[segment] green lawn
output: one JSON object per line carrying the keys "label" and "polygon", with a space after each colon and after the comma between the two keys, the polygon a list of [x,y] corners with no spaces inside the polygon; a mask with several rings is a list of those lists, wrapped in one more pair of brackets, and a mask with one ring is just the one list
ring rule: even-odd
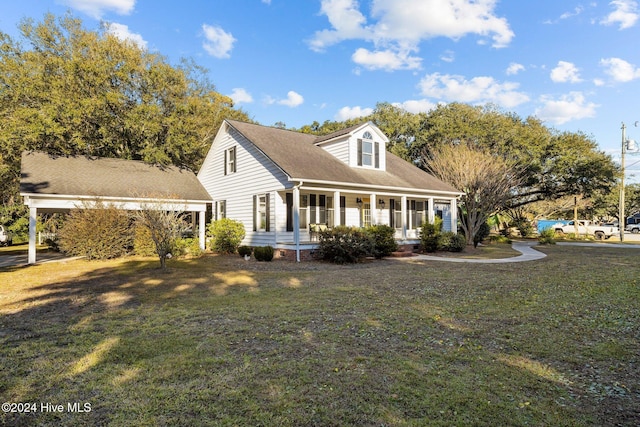
{"label": "green lawn", "polygon": [[[1,413],[0,425],[128,425],[381,426],[464,425],[595,426],[640,424],[640,249],[549,246],[540,249],[549,255],[541,261],[510,264],[464,264],[436,261],[384,260],[349,266],[276,261],[269,263],[246,262],[239,257],[206,256],[195,260],[171,260],[168,273],[159,272],[157,259],[136,258],[104,262],[74,261],[0,270],[0,402],[37,403],[35,414]],[[46,403],[65,406],[63,412],[42,412]],[[68,403],[84,409],[90,403],[90,412],[69,412]]]}

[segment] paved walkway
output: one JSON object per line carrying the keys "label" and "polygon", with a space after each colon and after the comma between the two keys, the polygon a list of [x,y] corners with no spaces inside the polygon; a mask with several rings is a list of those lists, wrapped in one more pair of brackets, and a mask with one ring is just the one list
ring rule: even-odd
{"label": "paved walkway", "polygon": [[539,243],[535,241],[512,241],[512,247],[513,249],[521,253],[521,255],[509,258],[491,259],[456,258],[431,256],[422,254],[404,259],[417,260],[428,260],[452,262],[463,263],[485,263],[489,264],[494,263],[508,263],[529,261],[536,260],[546,257],[546,254],[531,248]]}
{"label": "paved walkway", "polygon": [[[512,248],[522,254],[511,258],[491,259],[483,259],[461,258],[442,257],[425,255],[420,254],[406,259],[428,260],[463,263],[507,263],[531,261],[544,258],[547,255],[537,250],[532,247],[539,244],[535,241],[512,241]],[[556,245],[593,247],[600,247],[604,248],[609,247],[633,249],[640,249],[640,244],[609,243],[587,242],[557,242]]]}

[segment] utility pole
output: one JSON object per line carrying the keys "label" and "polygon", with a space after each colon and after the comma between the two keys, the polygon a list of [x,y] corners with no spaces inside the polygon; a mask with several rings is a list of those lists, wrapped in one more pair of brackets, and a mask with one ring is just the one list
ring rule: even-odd
{"label": "utility pole", "polygon": [[621,181],[619,201],[619,223],[620,241],[624,243],[624,235],[626,226],[625,207],[625,165],[626,137],[626,126],[623,121],[621,129],[622,129],[621,157]]}

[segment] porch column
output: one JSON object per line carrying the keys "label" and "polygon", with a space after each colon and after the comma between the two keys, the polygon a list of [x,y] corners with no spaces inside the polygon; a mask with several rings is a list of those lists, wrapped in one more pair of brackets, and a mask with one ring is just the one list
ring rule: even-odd
{"label": "porch column", "polygon": [[299,186],[293,186],[293,231],[294,241],[296,248],[296,261],[300,263],[300,224],[299,211],[300,191]]}
{"label": "porch column", "polygon": [[371,192],[370,197],[370,207],[371,225],[376,225],[378,222],[378,212],[376,194]]}
{"label": "porch column", "polygon": [[457,233],[457,199],[452,197],[451,202],[451,231],[455,233]]}
{"label": "porch column", "polygon": [[341,195],[340,191],[336,191],[334,192],[333,201],[334,219],[334,223],[333,225],[334,227],[342,225],[341,222],[341,218],[340,195]]}
{"label": "porch column", "polygon": [[205,211],[200,211],[199,213],[198,211],[199,229],[199,245],[200,249],[204,251],[205,249]]}
{"label": "porch column", "polygon": [[402,227],[402,239],[406,241],[407,235],[407,198],[404,194],[401,199],[401,205]]}
{"label": "porch column", "polygon": [[29,234],[28,257],[28,264],[32,264],[36,263],[36,235],[37,213],[37,207],[30,207],[29,226]]}
{"label": "porch column", "polygon": [[428,201],[427,209],[428,213],[428,221],[430,224],[434,224],[435,219],[434,204],[434,198],[429,196]]}

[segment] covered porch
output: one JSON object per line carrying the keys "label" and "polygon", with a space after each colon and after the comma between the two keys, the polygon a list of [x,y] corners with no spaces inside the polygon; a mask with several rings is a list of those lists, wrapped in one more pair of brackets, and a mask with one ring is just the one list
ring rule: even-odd
{"label": "covered porch", "polygon": [[419,243],[421,225],[426,222],[433,223],[438,216],[443,222],[443,230],[457,232],[457,194],[432,192],[419,192],[414,189],[406,192],[388,189],[332,188],[307,185],[303,183],[290,190],[279,192],[276,198],[283,205],[275,210],[282,213],[276,229],[276,249],[296,250],[297,254],[296,259],[299,260],[299,250],[312,250],[317,247],[319,231],[339,226],[364,227],[380,224],[389,226],[395,229],[395,238],[401,246],[415,245]]}

